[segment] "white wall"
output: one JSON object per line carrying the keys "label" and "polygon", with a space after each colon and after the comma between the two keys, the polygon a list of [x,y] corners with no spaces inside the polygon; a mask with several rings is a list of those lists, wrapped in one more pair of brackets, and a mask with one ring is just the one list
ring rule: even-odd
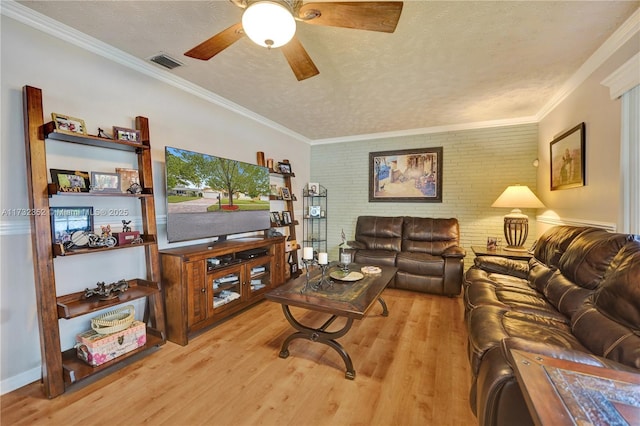
{"label": "white wall", "polygon": [[[620,150],[621,104],[619,99],[611,100],[608,88],[600,84],[604,79],[640,50],[640,35],[637,34],[624,44],[567,97],[542,119],[539,125],[538,147],[540,158],[537,189],[541,199],[549,209],[542,216],[564,220],[615,226],[619,223],[620,190]],[[586,131],[586,183],[584,187],[550,191],[550,143],[556,136],[580,123],[585,121]],[[545,229],[551,225],[543,224],[540,229]]]}
{"label": "white wall", "polygon": [[[0,200],[2,209],[28,208],[22,111],[22,87],[28,84],[42,89],[46,122],[52,111],[84,119],[90,134],[95,134],[98,127],[110,130],[112,126],[133,127],[135,115],[149,117],[160,248],[166,248],[164,188],[164,147],[168,145],[255,163],[257,151],[264,151],[267,157],[290,160],[298,179],[294,179],[294,192],[300,195],[302,186],[309,178],[309,145],[305,142],[135,71],[31,28],[3,15],[1,25],[2,119],[0,160],[1,186]],[[0,385],[2,393],[39,379],[40,375],[40,350],[30,237],[29,217],[4,214],[0,227]],[[54,260],[59,294],[83,290],[99,281],[111,282],[121,278],[136,278],[143,274],[144,257],[140,248],[105,254],[80,256]],[[133,159],[122,154],[47,142],[52,154],[47,167],[107,171],[116,167],[131,167]],[[100,200],[54,197],[52,203],[59,205],[87,205],[132,208],[131,219],[140,224],[139,208],[125,200]],[[88,328],[89,318],[61,321],[63,349],[72,347],[75,333]],[[119,224],[124,217],[96,218],[96,224]]]}

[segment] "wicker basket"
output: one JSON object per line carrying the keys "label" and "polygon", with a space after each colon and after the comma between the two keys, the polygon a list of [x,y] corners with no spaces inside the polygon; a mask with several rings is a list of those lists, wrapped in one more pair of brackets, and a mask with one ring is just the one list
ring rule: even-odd
{"label": "wicker basket", "polygon": [[91,328],[99,334],[112,334],[123,330],[129,327],[134,320],[135,309],[133,305],[128,305],[121,308],[100,315],[91,319]]}

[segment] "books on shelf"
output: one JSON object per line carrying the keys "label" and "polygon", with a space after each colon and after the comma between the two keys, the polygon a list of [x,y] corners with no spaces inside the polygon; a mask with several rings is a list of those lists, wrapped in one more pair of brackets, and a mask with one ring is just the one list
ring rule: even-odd
{"label": "books on shelf", "polygon": [[216,308],[231,302],[240,298],[241,297],[239,293],[227,290],[222,290],[218,295],[214,297],[214,308]]}

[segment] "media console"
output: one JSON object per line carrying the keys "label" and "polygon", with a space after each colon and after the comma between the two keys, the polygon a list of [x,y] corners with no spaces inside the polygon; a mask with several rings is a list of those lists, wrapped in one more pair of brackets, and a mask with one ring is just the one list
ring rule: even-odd
{"label": "media console", "polygon": [[253,238],[231,239],[211,245],[203,244],[160,250],[162,284],[164,289],[167,330],[167,339],[173,342],[184,346],[194,333],[218,322],[263,299],[266,292],[279,286],[285,281],[285,237]]}

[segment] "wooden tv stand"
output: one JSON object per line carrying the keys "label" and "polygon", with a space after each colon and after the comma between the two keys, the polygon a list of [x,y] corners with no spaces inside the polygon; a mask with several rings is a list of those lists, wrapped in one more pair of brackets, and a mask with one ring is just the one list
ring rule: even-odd
{"label": "wooden tv stand", "polygon": [[232,239],[211,244],[203,244],[160,250],[161,272],[166,312],[167,339],[182,346],[187,345],[189,337],[195,332],[212,325],[263,299],[266,292],[279,286],[285,281],[285,237],[275,237],[273,238],[252,238]]}

